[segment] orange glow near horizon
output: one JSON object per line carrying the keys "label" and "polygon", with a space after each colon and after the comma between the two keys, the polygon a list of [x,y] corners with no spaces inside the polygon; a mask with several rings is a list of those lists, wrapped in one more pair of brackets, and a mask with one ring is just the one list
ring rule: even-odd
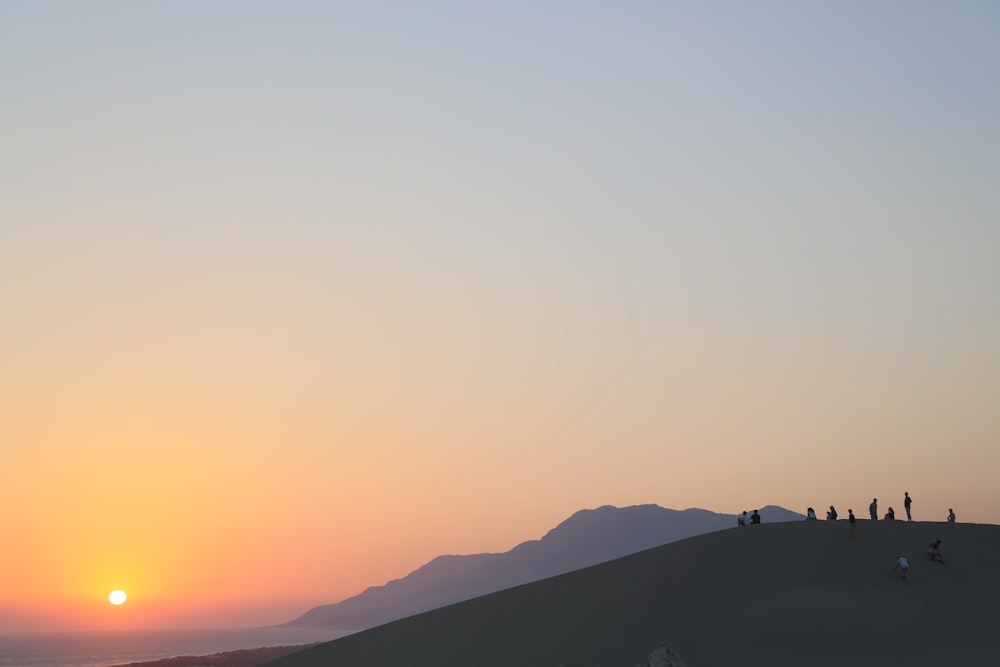
{"label": "orange glow near horizon", "polygon": [[[752,410],[732,411],[730,422],[698,430],[680,421],[675,427],[691,429],[677,440],[701,438],[702,447],[685,449],[680,460],[654,446],[634,459],[606,459],[600,472],[571,457],[568,442],[592,448],[611,434],[574,428],[544,451],[508,449],[509,460],[497,459],[487,448],[478,460],[460,444],[475,439],[475,431],[439,431],[436,458],[421,464],[426,453],[404,446],[419,429],[395,434],[373,414],[356,414],[352,437],[365,446],[329,447],[309,444],[310,426],[319,416],[305,413],[276,428],[274,415],[249,414],[229,433],[220,418],[170,420],[147,404],[132,403],[126,420],[95,405],[44,429],[20,434],[25,447],[7,465],[45,471],[44,484],[30,475],[11,475],[5,491],[24,502],[0,508],[10,543],[32,546],[0,553],[0,567],[7,577],[0,619],[7,629],[118,629],[279,624],[292,619],[313,606],[331,603],[407,574],[438,555],[506,551],[522,541],[538,538],[576,510],[607,504],[625,505],[651,502],[679,509],[694,505],[731,513],[772,503],[803,511],[805,507],[864,505],[876,494],[885,507],[893,503],[891,486],[911,490],[918,518],[942,520],[948,507],[956,507],[960,521],[989,521],[988,470],[953,452],[952,461],[969,469],[962,477],[964,496],[953,493],[959,486],[937,470],[885,479],[885,470],[835,461],[800,474],[790,487],[786,468],[765,461],[750,480],[745,467],[716,466],[723,441],[754,429]],[[543,471],[557,469],[574,480],[572,493],[553,494]],[[129,592],[128,604],[117,607],[107,604],[107,592],[115,587]],[[658,473],[639,469],[656,460],[674,476],[666,489]],[[608,486],[608,479],[648,480],[627,492]],[[633,442],[648,440],[631,416]],[[784,460],[795,461],[799,453],[789,443]],[[161,395],[155,401],[168,405],[180,398]],[[775,437],[771,451],[778,447],[792,437]],[[283,442],[301,443],[289,455]],[[507,484],[521,478],[515,493]],[[778,498],[767,490],[785,488]],[[849,478],[853,496],[842,481]]]}

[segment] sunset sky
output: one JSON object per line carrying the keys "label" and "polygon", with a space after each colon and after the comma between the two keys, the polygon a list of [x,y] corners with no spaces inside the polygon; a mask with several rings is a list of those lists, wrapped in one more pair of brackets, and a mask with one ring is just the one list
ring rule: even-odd
{"label": "sunset sky", "polygon": [[[586,507],[650,503],[731,513],[766,505],[865,510],[873,495],[899,513],[909,490],[916,519],[1000,522],[1000,9],[994,2],[254,2],[0,1],[0,631],[110,627],[178,627],[278,623],[408,573],[437,555],[506,551]],[[106,601],[116,587],[130,595],[120,608]]]}

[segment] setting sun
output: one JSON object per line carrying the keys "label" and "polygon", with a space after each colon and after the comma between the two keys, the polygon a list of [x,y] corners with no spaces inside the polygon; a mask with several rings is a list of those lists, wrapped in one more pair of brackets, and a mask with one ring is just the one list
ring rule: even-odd
{"label": "setting sun", "polygon": [[121,590],[114,590],[109,594],[108,598],[111,603],[112,604],[117,606],[122,604],[126,601],[127,597],[126,593]]}

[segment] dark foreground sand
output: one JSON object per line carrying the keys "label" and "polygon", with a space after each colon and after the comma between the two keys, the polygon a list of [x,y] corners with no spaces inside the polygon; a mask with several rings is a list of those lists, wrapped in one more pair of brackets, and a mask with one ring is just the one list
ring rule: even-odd
{"label": "dark foreground sand", "polygon": [[[1000,526],[988,525],[858,521],[857,540],[850,540],[847,522],[801,522],[736,528],[685,540],[572,573],[511,589],[390,623],[266,663],[274,667],[357,667],[362,666],[493,667],[630,667],[641,664],[657,642],[667,641],[690,667],[907,666],[995,667],[1000,664]],[[928,561],[925,546],[934,538],[942,538],[946,566]],[[898,553],[911,558],[910,582],[904,584],[893,569]]]}

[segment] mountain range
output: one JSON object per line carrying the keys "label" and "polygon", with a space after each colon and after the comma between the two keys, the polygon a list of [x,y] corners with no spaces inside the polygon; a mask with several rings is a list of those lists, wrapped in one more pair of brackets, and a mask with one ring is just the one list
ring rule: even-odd
{"label": "mountain range", "polygon": [[[361,630],[447,605],[609,561],[683,539],[736,526],[737,515],[721,514],[702,509],[673,510],[650,504],[620,508],[608,506],[578,511],[537,540],[524,542],[503,553],[439,556],[408,575],[379,586],[374,586],[357,595],[337,603],[315,607],[285,625],[343,630]],[[804,515],[776,506],[767,506],[759,510],[763,523],[804,520]]]}

